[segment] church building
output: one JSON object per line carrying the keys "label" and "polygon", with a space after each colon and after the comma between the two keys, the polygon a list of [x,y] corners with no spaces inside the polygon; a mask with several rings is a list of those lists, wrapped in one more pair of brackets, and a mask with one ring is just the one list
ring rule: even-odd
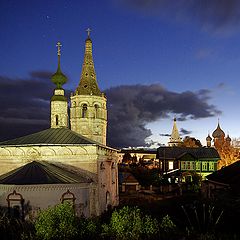
{"label": "church building", "polygon": [[80,80],[79,84],[70,98],[70,118],[68,115],[68,100],[65,95],[63,87],[68,78],[62,73],[60,64],[61,52],[61,44],[57,42],[58,54],[58,65],[56,73],[52,77],[52,81],[56,86],[53,95],[51,99],[50,128],[39,132],[11,140],[5,141],[0,143],[0,160],[1,164],[0,173],[0,206],[6,207],[15,214],[23,218],[28,217],[34,217],[40,209],[45,209],[65,201],[71,201],[77,215],[89,217],[95,215],[99,215],[109,207],[118,205],[118,171],[117,166],[118,154],[116,149],[106,146],[107,116],[106,97],[104,93],[100,91],[97,81],[92,52],[92,41],[90,38],[90,31],[88,31],[88,36],[85,42],[85,51]]}

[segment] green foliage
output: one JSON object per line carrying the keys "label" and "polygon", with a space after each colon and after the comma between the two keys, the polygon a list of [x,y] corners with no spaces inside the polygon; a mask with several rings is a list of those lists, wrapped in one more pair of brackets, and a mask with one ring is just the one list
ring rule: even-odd
{"label": "green foliage", "polygon": [[41,212],[40,213],[37,219],[35,225],[37,238],[38,237],[41,239],[48,240],[52,239],[50,240],[60,239],[65,240],[74,238],[77,234],[76,218],[75,217],[73,208],[71,204],[67,203],[63,203],[58,205],[54,207],[48,208],[48,209]]}
{"label": "green foliage", "polygon": [[78,222],[77,226],[78,230],[78,238],[76,239],[91,239],[91,240],[95,239],[99,239],[99,235],[101,234],[101,226],[98,220],[99,219],[92,219],[82,218],[78,218]]}
{"label": "green foliage", "polygon": [[160,224],[160,229],[165,232],[171,232],[175,230],[176,229],[176,225],[173,222],[169,216],[170,215],[165,215],[167,216],[164,216]]}
{"label": "green foliage", "polygon": [[109,225],[105,224],[103,226],[103,232],[107,235],[113,237],[118,240],[120,239],[123,240],[130,239],[134,240],[151,238],[153,235],[157,234],[159,230],[158,227],[158,223],[156,219],[153,219],[149,216],[143,216],[143,215],[138,207],[131,208],[126,206],[119,210],[115,210],[112,215]]}

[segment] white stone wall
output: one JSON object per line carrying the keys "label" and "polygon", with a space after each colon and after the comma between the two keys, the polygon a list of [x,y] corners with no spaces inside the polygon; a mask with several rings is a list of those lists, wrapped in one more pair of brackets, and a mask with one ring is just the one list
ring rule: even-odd
{"label": "white stone wall", "polygon": [[[106,145],[107,118],[106,100],[106,96],[82,95],[73,95],[71,97],[70,118],[71,130],[76,132],[86,137],[102,144]],[[83,105],[86,104],[87,108],[86,115],[87,116],[83,117]]]}
{"label": "white stone wall", "polygon": [[[95,145],[34,145],[30,146],[12,146],[0,147],[0,163],[1,161],[0,175],[24,165],[29,162],[36,161],[41,161],[56,162],[66,164],[86,170],[96,176],[96,189],[91,189],[91,195],[95,195],[96,201],[92,205],[92,211],[99,215],[105,210],[107,205],[106,196],[107,192],[110,192],[109,203],[113,206],[118,205],[118,183],[117,164],[118,158],[117,151],[113,149],[101,146]],[[100,166],[102,162],[105,167],[103,171]]]}
{"label": "white stone wall", "polygon": [[[92,215],[96,215],[96,209],[92,208],[93,203],[97,201],[95,200],[91,194],[92,190],[96,188],[96,185],[89,183],[81,183],[77,184],[51,184],[29,185],[0,185],[0,205],[4,207],[9,207],[7,199],[8,195],[13,193],[14,190],[16,193],[21,195],[24,200],[24,207],[25,216],[27,215],[32,216],[30,215],[36,216],[38,211],[49,207],[54,206],[62,202],[62,198],[63,194],[69,191],[74,195],[75,199],[74,203],[75,211],[78,216],[85,215],[83,216],[89,217]],[[20,205],[20,203],[14,201],[10,204],[12,208],[15,205]]]}
{"label": "white stone wall", "polygon": [[[60,101],[54,100],[52,101],[51,102],[51,128],[57,128],[64,127],[68,127],[68,102],[66,101]],[[59,96],[64,96],[64,90],[62,89],[55,89],[54,91],[54,95]]]}

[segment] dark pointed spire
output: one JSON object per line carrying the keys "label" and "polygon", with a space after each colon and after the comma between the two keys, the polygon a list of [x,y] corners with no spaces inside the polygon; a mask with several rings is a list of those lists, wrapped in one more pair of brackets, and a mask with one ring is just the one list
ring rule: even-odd
{"label": "dark pointed spire", "polygon": [[61,89],[63,84],[65,84],[67,81],[67,77],[61,72],[60,63],[61,50],[61,46],[62,46],[60,42],[58,42],[57,45],[56,44],[58,51],[57,49],[58,59],[58,65],[56,73],[52,75],[51,79],[54,84],[56,85],[57,89]]}
{"label": "dark pointed spire", "polygon": [[88,36],[85,42],[85,50],[84,59],[82,67],[82,72],[81,74],[79,86],[77,87],[76,94],[83,95],[94,95],[101,96],[102,94],[98,86],[96,78],[96,74],[95,72],[93,59],[92,52],[92,42],[90,38],[90,31],[92,31],[88,28],[87,30]]}

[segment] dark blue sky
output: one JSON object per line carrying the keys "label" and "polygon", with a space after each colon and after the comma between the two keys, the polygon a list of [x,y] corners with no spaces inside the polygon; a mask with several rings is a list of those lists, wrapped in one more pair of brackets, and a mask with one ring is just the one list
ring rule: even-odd
{"label": "dark blue sky", "polygon": [[[178,127],[189,131],[189,134],[203,140],[208,132],[214,131],[218,116],[223,129],[233,137],[240,137],[240,132],[238,127],[239,109],[240,43],[240,5],[236,0],[210,1],[204,0],[188,1],[180,0],[175,3],[170,3],[166,0],[111,0],[90,0],[86,1],[46,0],[37,1],[27,0],[1,0],[0,5],[0,76],[13,82],[33,79],[32,72],[54,72],[57,64],[56,47],[56,41],[62,42],[62,70],[67,75],[69,80],[65,87],[70,90],[75,89],[79,81],[84,51],[84,42],[86,38],[86,28],[92,28],[91,37],[93,41],[95,67],[100,88],[107,91],[111,97],[117,86],[127,85],[131,87],[140,84],[147,86],[145,90],[150,92],[146,97],[146,102],[154,90],[147,87],[152,84],[161,85],[166,93],[167,98],[165,111],[159,112],[156,105],[154,111],[157,115],[148,116],[137,113],[139,127],[152,129],[152,139],[159,141],[166,142],[164,137],[159,138],[159,134],[170,133],[172,126],[172,116],[176,115],[183,120],[178,122]],[[181,107],[176,108],[169,95],[176,96],[188,91],[195,94],[201,103],[183,101]],[[152,101],[149,105],[134,106],[134,110],[143,112],[155,102],[159,107],[164,108],[158,101],[161,96],[155,90]],[[4,118],[8,117],[9,109],[5,110]],[[204,109],[209,109],[208,113],[204,113]],[[184,107],[192,110],[183,110]]]}

